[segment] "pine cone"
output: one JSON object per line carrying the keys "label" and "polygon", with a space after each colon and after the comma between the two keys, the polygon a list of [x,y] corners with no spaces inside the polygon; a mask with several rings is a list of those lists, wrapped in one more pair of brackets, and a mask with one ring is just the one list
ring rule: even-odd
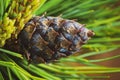
{"label": "pine cone", "polygon": [[88,30],[88,29],[84,27],[84,25],[78,23],[73,20],[69,20],[58,17],[48,17],[40,16],[42,17],[36,16],[38,17],[33,17],[25,26],[24,28],[20,33],[18,37],[19,43],[21,46],[21,51],[22,51],[27,54],[27,56],[28,60],[32,60],[34,62],[47,62],[54,61],[62,57],[65,57],[70,55],[80,50],[81,46],[87,42],[87,40],[89,40],[92,35],[93,37],[94,33],[90,30]]}

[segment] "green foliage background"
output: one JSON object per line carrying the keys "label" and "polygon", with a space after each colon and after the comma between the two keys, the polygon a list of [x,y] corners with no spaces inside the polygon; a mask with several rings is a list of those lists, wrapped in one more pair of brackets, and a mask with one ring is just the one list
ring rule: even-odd
{"label": "green foliage background", "polygon": [[[86,52],[82,53],[83,52],[77,53],[80,55],[74,56],[74,55],[67,58],[63,58],[58,61],[54,63],[44,64],[31,64],[28,66],[25,58],[23,58],[21,54],[9,51],[2,48],[0,48],[0,80],[27,80],[45,80],[43,79],[52,80],[90,80],[98,78],[108,78],[108,76],[90,76],[86,74],[95,74],[107,73],[120,72],[120,67],[107,67],[100,65],[95,64],[94,62],[100,62],[113,59],[116,58],[120,58],[120,54],[118,55],[113,56],[105,58],[99,59],[90,60],[86,58],[92,56],[102,54],[104,55],[105,53],[118,49],[120,46],[119,41],[120,43],[120,36],[119,38],[120,32],[120,6],[119,7],[120,1],[118,0],[49,0],[45,2],[45,4],[41,7],[37,7],[40,8],[33,13],[31,14],[36,15],[40,15],[40,17],[43,13],[47,12],[46,16],[57,16],[62,14],[61,18],[62,17],[68,19],[77,19],[79,23],[86,24],[86,28],[92,29],[95,33],[96,35],[85,45],[81,48]],[[2,0],[1,0],[0,7],[0,20],[3,21],[2,17],[3,17],[6,10],[3,6]],[[76,66],[72,65],[73,62],[79,64],[83,64],[83,66]],[[4,5],[5,6],[9,5],[9,2]],[[24,1],[28,1],[26,0],[21,0]],[[21,13],[24,14],[24,13],[25,12]],[[15,0],[10,0],[13,1]],[[1,29],[1,24],[0,27]],[[70,64],[65,64],[68,63]]]}

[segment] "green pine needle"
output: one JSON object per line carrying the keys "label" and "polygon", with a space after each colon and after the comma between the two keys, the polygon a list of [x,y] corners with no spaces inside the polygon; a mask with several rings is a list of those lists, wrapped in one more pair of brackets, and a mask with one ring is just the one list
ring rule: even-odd
{"label": "green pine needle", "polygon": [[8,54],[19,58],[23,59],[22,55],[18,53],[14,52],[4,49],[0,48],[0,51]]}

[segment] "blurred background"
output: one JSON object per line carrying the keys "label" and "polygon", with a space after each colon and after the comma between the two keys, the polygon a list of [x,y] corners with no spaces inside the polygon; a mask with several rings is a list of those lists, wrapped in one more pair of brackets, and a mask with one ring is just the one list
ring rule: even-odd
{"label": "blurred background", "polygon": [[[0,48],[0,80],[45,80],[43,79],[52,80],[120,80],[120,0],[0,0],[0,47],[4,45],[6,40],[10,38],[15,38],[16,34],[18,34],[23,28],[25,24],[32,16],[40,16],[44,14],[46,11],[46,16],[53,16],[57,17],[57,16],[61,15],[61,18],[74,20],[75,18],[79,23],[83,24],[87,24],[86,25],[87,28],[92,30],[95,32],[95,36],[93,36],[91,40],[87,41],[89,42],[83,46],[82,47],[80,51],[73,55],[66,58],[63,58],[55,62],[47,64],[31,64],[28,66],[26,58],[25,60],[22,55],[17,53],[13,52]],[[11,34],[15,36],[11,37]],[[3,29],[4,31],[1,30]]]}

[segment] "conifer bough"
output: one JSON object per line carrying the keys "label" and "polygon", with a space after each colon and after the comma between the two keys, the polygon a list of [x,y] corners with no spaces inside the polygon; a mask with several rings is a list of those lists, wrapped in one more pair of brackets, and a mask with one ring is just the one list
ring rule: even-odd
{"label": "conifer bough", "polygon": [[20,33],[18,37],[19,43],[21,48],[20,50],[24,52],[27,56],[28,60],[34,62],[48,62],[56,60],[62,57],[65,57],[70,55],[80,50],[81,46],[87,42],[90,38],[90,37],[94,35],[94,32],[92,30],[88,30],[88,29],[84,27],[85,25],[79,23],[73,20],[70,20],[64,19],[60,17],[53,17],[47,16],[49,17],[41,16],[35,16],[37,17],[33,17],[28,23],[27,22],[24,28]]}
{"label": "conifer bough", "polygon": [[[17,36],[19,33],[23,28],[25,23],[29,21],[28,20],[32,18],[33,14],[33,12],[35,12],[42,4],[43,2],[44,4],[45,0],[3,0],[1,1],[0,2],[0,6],[4,7],[2,8],[6,7],[6,11],[5,9],[3,13],[4,15],[2,16],[2,20],[0,20],[0,47],[3,47],[7,41],[5,41],[9,39],[11,41],[13,38],[13,42],[16,37],[17,39]],[[5,3],[9,3],[8,7],[5,6]],[[2,10],[0,10],[0,13],[2,13]],[[1,2],[3,1],[3,3],[1,3]],[[1,14],[0,17],[1,19]]]}

